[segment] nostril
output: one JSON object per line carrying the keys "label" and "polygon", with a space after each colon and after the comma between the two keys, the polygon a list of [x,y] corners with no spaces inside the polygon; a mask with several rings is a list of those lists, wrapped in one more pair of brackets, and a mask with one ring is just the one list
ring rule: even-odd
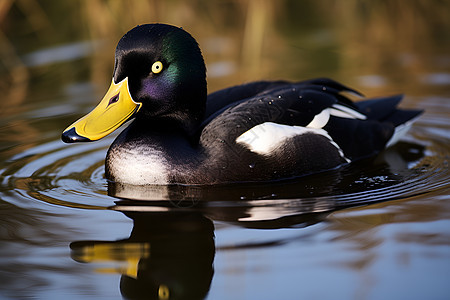
{"label": "nostril", "polygon": [[119,98],[119,94],[121,93],[118,93],[118,94],[112,97],[109,101],[108,106],[114,103],[118,102]]}

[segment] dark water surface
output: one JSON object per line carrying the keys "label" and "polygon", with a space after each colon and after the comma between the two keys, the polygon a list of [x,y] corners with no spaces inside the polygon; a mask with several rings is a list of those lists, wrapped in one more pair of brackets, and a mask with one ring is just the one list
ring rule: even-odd
{"label": "dark water surface", "polygon": [[[370,7],[326,5],[306,0],[303,7],[289,2],[222,1],[196,8],[192,1],[156,6],[159,16],[140,16],[139,11],[148,9],[133,2],[134,16],[124,20],[124,26],[109,32],[95,22],[114,26],[115,5],[101,21],[93,3],[104,3],[89,0],[62,28],[55,25],[62,12],[41,3],[44,14],[33,16],[50,23],[42,27],[34,27],[23,7],[13,5],[2,23],[5,36],[0,36],[5,54],[1,71],[3,99],[0,108],[0,299],[118,299],[122,298],[187,299],[450,299],[450,46],[448,21],[439,1],[414,1],[406,8],[392,4]],[[115,42],[131,25],[153,20],[179,24],[196,36],[207,60],[210,91],[241,82],[264,78],[303,79],[320,76],[333,77],[371,96],[405,92],[403,107],[425,109],[425,113],[401,142],[377,156],[340,169],[282,183],[211,187],[155,187],[109,186],[104,177],[104,157],[117,133],[98,142],[87,144],[65,145],[59,139],[62,130],[98,102],[110,81]],[[81,17],[90,34],[77,35],[71,20]],[[231,15],[237,19],[233,26],[226,21]],[[72,8],[61,4],[62,11]]]}

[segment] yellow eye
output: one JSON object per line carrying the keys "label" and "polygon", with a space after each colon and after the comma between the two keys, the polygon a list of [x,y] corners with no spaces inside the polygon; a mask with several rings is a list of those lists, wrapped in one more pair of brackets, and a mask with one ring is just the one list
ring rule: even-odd
{"label": "yellow eye", "polygon": [[155,61],[157,62],[153,63],[152,68],[152,73],[156,74],[161,72],[163,68],[163,64],[159,61]]}
{"label": "yellow eye", "polygon": [[161,284],[158,289],[158,293],[159,299],[169,299],[170,295],[170,291],[168,287],[166,285],[162,284]]}

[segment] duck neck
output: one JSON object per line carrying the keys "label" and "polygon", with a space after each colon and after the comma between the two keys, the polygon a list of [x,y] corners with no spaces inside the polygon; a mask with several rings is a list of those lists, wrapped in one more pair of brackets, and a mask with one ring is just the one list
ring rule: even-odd
{"label": "duck neck", "polygon": [[176,144],[179,143],[190,145],[190,147],[195,148],[198,143],[198,136],[190,132],[186,126],[186,124],[172,118],[145,119],[141,118],[136,118],[126,130],[127,140],[139,140],[152,141],[148,143],[153,145],[157,148],[172,148],[176,149]]}
{"label": "duck neck", "polygon": [[158,125],[154,128],[172,132],[182,132],[188,136],[193,137],[197,132],[204,118],[206,106],[207,92],[206,83],[206,79],[204,76],[201,83],[198,79],[193,82],[183,82],[178,84],[174,89],[171,96],[166,99],[160,107],[156,107],[156,113],[151,106],[148,107],[144,106],[142,110],[136,115],[136,121],[148,128],[151,128],[145,124]]}
{"label": "duck neck", "polygon": [[206,78],[203,74],[201,81],[198,77],[194,82],[187,84],[181,89],[184,92],[179,93],[176,103],[178,103],[178,110],[170,117],[179,124],[181,129],[186,132],[189,136],[193,136],[196,133],[204,118],[206,108],[207,88]]}

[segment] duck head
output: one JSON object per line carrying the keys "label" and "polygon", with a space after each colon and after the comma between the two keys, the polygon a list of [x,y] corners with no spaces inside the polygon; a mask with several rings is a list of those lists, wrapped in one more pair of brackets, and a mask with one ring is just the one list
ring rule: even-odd
{"label": "duck head", "polygon": [[202,120],[204,113],[207,93],[206,80],[206,70],[203,58],[197,42],[191,35],[182,29],[174,26],[162,24],[147,24],[133,28],[120,39],[115,52],[115,63],[112,83],[106,94],[96,108],[87,115],[69,126],[62,134],[62,140],[67,143],[76,142],[94,141],[100,139],[109,134],[133,117],[143,122],[163,122],[182,130],[188,134],[193,134]]}

